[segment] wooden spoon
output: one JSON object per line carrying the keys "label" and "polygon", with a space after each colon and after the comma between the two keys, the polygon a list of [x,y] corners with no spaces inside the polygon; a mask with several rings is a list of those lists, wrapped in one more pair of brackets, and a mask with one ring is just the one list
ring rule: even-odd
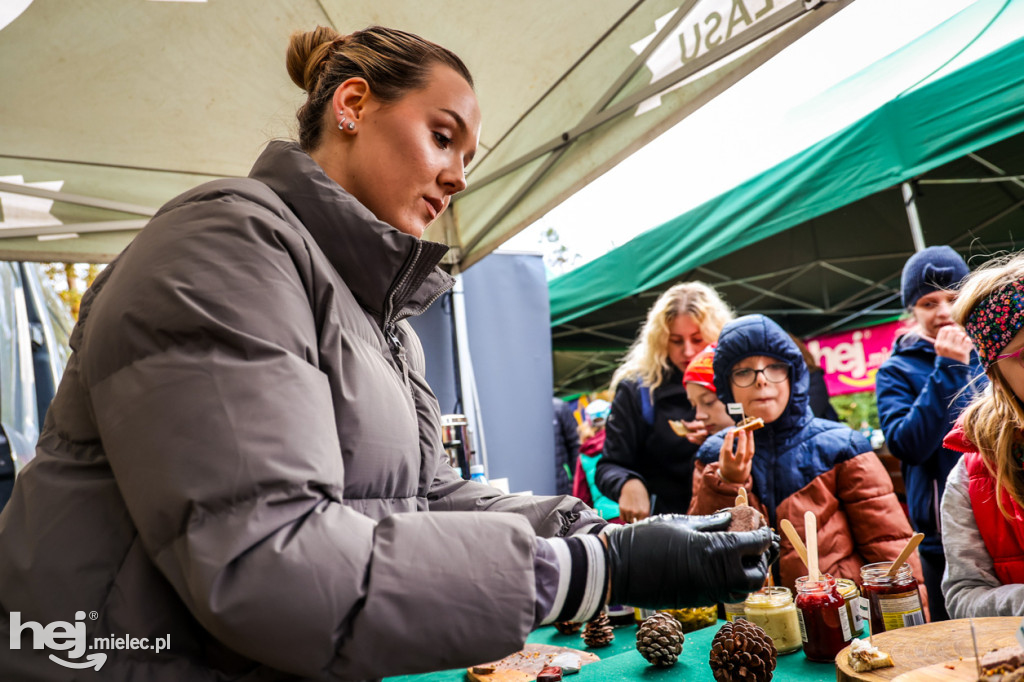
{"label": "wooden spoon", "polygon": [[746,506],[749,504],[746,489],[741,487],[738,491],[734,506]]}
{"label": "wooden spoon", "polygon": [[817,537],[816,518],[813,512],[806,510],[804,520],[808,562],[808,577],[810,581],[815,582],[820,580],[819,563]]}
{"label": "wooden spoon", "polygon": [[790,541],[806,568],[808,564],[807,550],[803,542],[792,523],[787,518],[780,521],[780,528]]}
{"label": "wooden spoon", "polygon": [[895,577],[903,563],[905,563],[911,554],[918,546],[924,537],[924,533],[917,533],[912,536],[891,566],[887,573],[888,578]]}

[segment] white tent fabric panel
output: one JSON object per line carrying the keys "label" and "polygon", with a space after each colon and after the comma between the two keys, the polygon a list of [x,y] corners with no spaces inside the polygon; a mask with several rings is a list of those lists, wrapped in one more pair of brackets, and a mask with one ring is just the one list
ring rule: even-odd
{"label": "white tent fabric panel", "polygon": [[[156,208],[179,192],[213,177],[245,175],[267,140],[295,135],[294,114],[304,97],[285,74],[284,54],[290,32],[322,24],[347,32],[377,23],[407,29],[455,50],[473,71],[484,119],[481,148],[470,174],[470,188],[426,237],[453,245],[453,259],[465,268],[597,175],[680,119],[852,0],[570,0],[505,3],[462,0],[438,6],[405,0],[354,3],[337,0],[171,2],[108,0],[18,0],[24,10],[0,29],[0,176],[24,176],[25,182],[60,181],[64,193]],[[3,229],[25,227],[0,220],[0,258],[108,260],[130,240],[140,216],[56,199],[51,214],[79,238],[37,241],[30,236],[4,237]],[[670,86],[660,105],[638,116],[636,104]],[[114,223],[107,232],[94,224]]]}

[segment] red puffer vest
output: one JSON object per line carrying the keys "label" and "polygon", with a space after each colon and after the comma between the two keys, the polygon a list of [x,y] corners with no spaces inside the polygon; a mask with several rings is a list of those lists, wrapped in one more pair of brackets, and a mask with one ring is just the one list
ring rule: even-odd
{"label": "red puffer vest", "polygon": [[982,539],[993,562],[995,572],[1002,584],[1024,583],[1024,512],[1004,489],[1000,491],[1004,508],[1011,514],[1010,520],[1004,516],[996,503],[995,490],[995,478],[990,472],[976,446],[965,437],[962,426],[959,422],[945,438],[943,445],[949,449],[966,453],[964,459],[969,479],[968,490],[972,508]]}

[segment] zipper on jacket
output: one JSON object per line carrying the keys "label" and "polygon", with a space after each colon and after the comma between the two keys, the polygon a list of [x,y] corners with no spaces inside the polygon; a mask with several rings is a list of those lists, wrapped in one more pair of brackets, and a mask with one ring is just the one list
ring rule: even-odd
{"label": "zipper on jacket", "polygon": [[401,368],[404,382],[407,387],[411,389],[409,382],[408,365],[406,355],[406,350],[398,336],[396,330],[395,325],[391,324],[385,331],[386,336],[389,348]]}
{"label": "zipper on jacket", "polygon": [[388,293],[386,300],[386,305],[384,313],[382,331],[386,339],[391,352],[401,369],[404,383],[412,396],[412,387],[410,386],[406,356],[406,351],[397,334],[396,328],[397,320],[392,319],[394,311],[394,303],[397,292],[401,291],[411,276],[419,259],[422,249],[421,244],[417,243],[407,266],[403,269],[401,277],[397,280]]}
{"label": "zipper on jacket", "polygon": [[401,276],[390,289],[387,296],[383,322],[385,332],[395,324],[396,320],[391,319],[394,312],[394,303],[397,293],[402,290],[410,278],[420,257],[422,250],[422,245],[417,243],[414,248],[413,253],[408,264],[404,269]]}

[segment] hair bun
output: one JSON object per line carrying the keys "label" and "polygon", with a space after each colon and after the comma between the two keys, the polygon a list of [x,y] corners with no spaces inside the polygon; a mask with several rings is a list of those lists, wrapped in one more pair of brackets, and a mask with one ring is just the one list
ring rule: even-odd
{"label": "hair bun", "polygon": [[312,93],[315,88],[323,62],[327,59],[334,44],[344,39],[337,31],[329,27],[318,26],[314,30],[305,32],[297,31],[291,35],[286,56],[286,64],[289,76],[294,83],[308,93]]}

